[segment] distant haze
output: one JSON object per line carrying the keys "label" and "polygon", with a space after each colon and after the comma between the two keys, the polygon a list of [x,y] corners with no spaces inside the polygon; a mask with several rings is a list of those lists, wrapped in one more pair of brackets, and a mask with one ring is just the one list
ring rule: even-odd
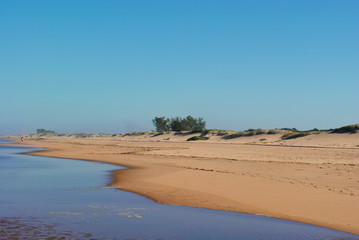
{"label": "distant haze", "polygon": [[338,127],[359,122],[359,30],[359,1],[303,0],[217,1],[92,1],[45,1],[41,0],[21,1],[0,1],[0,134],[24,133],[35,132],[38,127],[60,132],[110,133],[153,130],[152,118],[184,116],[204,117],[208,128],[243,130],[250,128],[271,128],[294,127],[301,130],[316,128],[322,129]]}

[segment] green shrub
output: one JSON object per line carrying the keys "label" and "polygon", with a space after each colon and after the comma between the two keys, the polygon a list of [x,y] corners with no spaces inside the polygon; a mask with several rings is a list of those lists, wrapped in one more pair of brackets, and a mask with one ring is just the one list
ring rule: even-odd
{"label": "green shrub", "polygon": [[297,132],[299,131],[295,128],[281,128],[281,130],[286,130],[296,132]]}
{"label": "green shrub", "polygon": [[311,134],[307,132],[291,132],[286,134],[284,134],[281,138],[282,140],[295,139],[293,138],[303,137]]}
{"label": "green shrub", "polygon": [[255,135],[256,131],[255,133],[255,129],[254,131],[248,131],[243,133],[243,136],[251,136]]}
{"label": "green shrub", "polygon": [[139,136],[147,134],[145,133],[147,132],[143,132],[135,131],[137,132],[132,132],[124,134],[124,136]]}
{"label": "green shrub", "polygon": [[258,129],[256,130],[255,131],[255,135],[259,135],[267,133],[264,131],[266,130]]}
{"label": "green shrub", "polygon": [[77,133],[75,134],[74,134],[76,138],[86,138],[91,136],[91,134],[81,133]]}
{"label": "green shrub", "polygon": [[230,134],[226,136],[222,137],[225,139],[231,139],[245,136],[249,136],[253,135],[253,134],[245,132],[237,132],[239,133]]}
{"label": "green shrub", "polygon": [[350,125],[338,128],[331,131],[331,133],[357,133],[359,129],[359,124],[355,124],[357,125]]}
{"label": "green shrub", "polygon": [[198,136],[194,136],[188,139],[186,140],[188,141],[192,141],[203,140],[207,140],[210,138],[206,137]]}
{"label": "green shrub", "polygon": [[256,129],[249,129],[243,132],[239,132],[232,134],[227,135],[222,138],[225,139],[231,139],[241,137],[246,137],[251,136],[264,134],[266,133],[265,130],[260,129],[254,130]]}
{"label": "green shrub", "polygon": [[202,135],[208,135],[206,134],[210,135],[225,136],[236,133],[235,131],[230,130],[214,129],[207,129],[207,130],[202,132]]}
{"label": "green shrub", "polygon": [[280,132],[277,130],[272,130],[274,129],[270,130],[266,133],[269,134],[276,134]]}

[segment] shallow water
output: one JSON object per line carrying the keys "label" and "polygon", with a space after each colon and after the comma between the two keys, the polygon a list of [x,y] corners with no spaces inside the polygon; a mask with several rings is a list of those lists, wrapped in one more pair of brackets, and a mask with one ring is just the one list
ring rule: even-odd
{"label": "shallow water", "polygon": [[0,146],[0,239],[18,238],[23,239],[45,239],[50,236],[56,239],[273,239],[277,240],[284,239],[298,240],[307,239],[359,239],[359,236],[316,226],[261,216],[230,212],[178,206],[162,205],[137,194],[104,187],[111,182],[111,171],[122,168],[115,165],[67,159],[63,159],[15,154],[17,153],[33,151],[38,149],[13,146]]}
{"label": "shallow water", "polygon": [[18,144],[14,142],[12,142],[9,140],[4,138],[0,138],[0,144]]}

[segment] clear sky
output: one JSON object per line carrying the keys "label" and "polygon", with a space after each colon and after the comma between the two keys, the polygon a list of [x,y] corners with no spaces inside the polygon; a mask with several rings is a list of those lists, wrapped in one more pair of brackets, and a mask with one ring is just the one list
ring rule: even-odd
{"label": "clear sky", "polygon": [[304,130],[314,128],[333,128],[359,122],[359,1],[341,0],[252,0],[218,1],[120,0],[95,1],[91,0],[30,0],[2,0],[0,4],[0,134],[35,132],[38,127],[61,132],[111,133],[135,131],[145,131],[154,129],[151,121],[155,116],[182,117],[189,115],[205,118],[208,128],[243,130],[250,128],[271,128],[294,127]]}

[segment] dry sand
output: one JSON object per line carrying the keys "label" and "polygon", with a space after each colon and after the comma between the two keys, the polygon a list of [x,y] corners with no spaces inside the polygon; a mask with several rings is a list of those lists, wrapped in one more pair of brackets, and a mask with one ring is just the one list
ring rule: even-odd
{"label": "dry sand", "polygon": [[118,164],[131,168],[124,170],[118,170],[114,175],[114,181],[111,185],[129,191],[141,194],[161,203],[191,206],[258,214],[323,226],[352,233],[359,235],[359,134],[328,134],[324,133],[281,142],[278,134],[261,136],[243,137],[231,140],[222,140],[218,135],[205,142],[185,142],[190,135],[176,135],[172,134],[156,136],[141,135],[135,136],[87,138],[51,137],[40,139],[25,138],[23,144],[56,150],[31,153],[37,155],[88,160]]}

